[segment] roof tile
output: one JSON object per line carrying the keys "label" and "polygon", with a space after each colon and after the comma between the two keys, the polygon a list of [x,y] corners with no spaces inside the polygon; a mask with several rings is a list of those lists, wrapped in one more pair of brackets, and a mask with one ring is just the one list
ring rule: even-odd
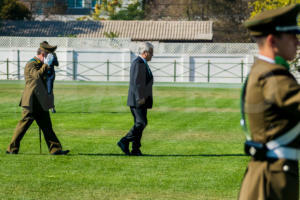
{"label": "roof tile", "polygon": [[0,28],[0,36],[10,36],[33,37],[53,37],[73,35],[80,38],[104,38],[106,32],[108,33],[113,32],[117,34],[119,38],[130,38],[133,40],[183,40],[187,41],[204,40],[212,40],[213,35],[212,30],[213,21],[113,21],[107,20],[105,21],[69,21],[65,22],[61,21],[2,21],[2,24]]}

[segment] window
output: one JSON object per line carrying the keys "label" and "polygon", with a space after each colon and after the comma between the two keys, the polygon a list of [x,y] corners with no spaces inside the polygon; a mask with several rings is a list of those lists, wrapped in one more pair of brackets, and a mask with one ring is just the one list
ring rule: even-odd
{"label": "window", "polygon": [[84,7],[84,5],[83,0],[75,0],[75,7],[80,8]]}
{"label": "window", "polygon": [[70,8],[74,8],[75,6],[75,0],[68,0],[68,7]]}
{"label": "window", "polygon": [[68,0],[68,7],[71,8],[83,8],[84,6],[84,0]]}

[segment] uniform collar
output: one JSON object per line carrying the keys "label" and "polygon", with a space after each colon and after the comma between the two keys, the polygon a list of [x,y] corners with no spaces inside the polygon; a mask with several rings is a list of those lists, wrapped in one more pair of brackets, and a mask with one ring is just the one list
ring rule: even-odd
{"label": "uniform collar", "polygon": [[290,70],[290,67],[287,61],[283,58],[279,56],[276,56],[275,59],[275,63],[280,65],[284,67],[288,70]]}
{"label": "uniform collar", "polygon": [[42,62],[36,55],[34,58],[37,62],[39,64]]}
{"label": "uniform collar", "polygon": [[275,64],[275,60],[271,58],[264,56],[260,54],[256,57],[259,59],[270,63]]}
{"label": "uniform collar", "polygon": [[288,70],[290,69],[290,67],[286,60],[283,58],[279,56],[275,56],[275,59],[272,59],[268,57],[262,55],[258,55],[258,59],[274,64],[276,64],[280,65],[284,67]]}

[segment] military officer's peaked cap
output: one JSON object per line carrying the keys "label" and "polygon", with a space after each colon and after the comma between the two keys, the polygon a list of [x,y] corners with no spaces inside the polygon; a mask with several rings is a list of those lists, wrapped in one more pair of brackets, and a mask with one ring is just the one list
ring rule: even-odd
{"label": "military officer's peaked cap", "polygon": [[294,4],[289,6],[263,12],[251,18],[244,23],[245,27],[249,29],[252,36],[262,36],[274,33],[291,33],[300,34],[300,29],[297,24],[297,17],[300,10],[300,4]]}
{"label": "military officer's peaked cap", "polygon": [[44,42],[40,43],[40,48],[44,50],[49,53],[53,53],[57,48],[57,46],[53,46],[49,45],[50,44],[46,41],[42,41]]}

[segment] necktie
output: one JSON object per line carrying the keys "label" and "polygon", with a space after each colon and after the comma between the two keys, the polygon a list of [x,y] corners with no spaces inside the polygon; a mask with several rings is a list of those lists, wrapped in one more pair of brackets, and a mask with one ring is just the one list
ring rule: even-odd
{"label": "necktie", "polygon": [[145,65],[146,63],[146,67],[151,78],[153,76],[149,66],[146,62]]}

